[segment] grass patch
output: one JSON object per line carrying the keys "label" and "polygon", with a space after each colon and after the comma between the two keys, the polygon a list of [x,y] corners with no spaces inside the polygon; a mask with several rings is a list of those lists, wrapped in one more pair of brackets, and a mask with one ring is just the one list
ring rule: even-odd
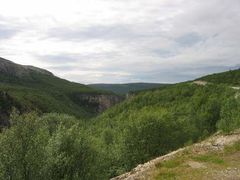
{"label": "grass patch", "polygon": [[172,180],[176,179],[176,174],[172,172],[163,172],[159,174],[157,178],[157,180]]}
{"label": "grass patch", "polygon": [[224,160],[221,158],[217,156],[219,155],[213,154],[209,154],[205,155],[201,155],[193,157],[191,158],[194,160],[202,162],[208,162],[216,164],[224,164]]}
{"label": "grass patch", "polygon": [[182,162],[180,159],[176,159],[172,160],[166,161],[160,165],[163,167],[168,168],[174,168],[179,166]]}
{"label": "grass patch", "polygon": [[229,154],[234,153],[240,151],[240,141],[231,146],[228,146],[224,148],[224,152],[225,154]]}

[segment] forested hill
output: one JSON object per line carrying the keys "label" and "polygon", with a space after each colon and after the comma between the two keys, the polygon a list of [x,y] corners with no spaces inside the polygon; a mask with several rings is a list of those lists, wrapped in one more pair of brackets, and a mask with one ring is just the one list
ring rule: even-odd
{"label": "forested hill", "polygon": [[122,99],[117,96],[108,92],[94,89],[85,85],[75,83],[56,77],[50,72],[36,67],[19,65],[0,57],[0,126],[7,125],[8,123],[8,119],[13,107],[17,108],[21,112],[25,112],[36,111],[45,113],[50,112],[66,113],[78,117],[92,117],[113,105]]}
{"label": "forested hill", "polygon": [[[203,140],[210,136],[218,131],[222,131],[228,133],[240,127],[240,91],[236,88],[232,88],[232,82],[222,83],[195,83],[192,81],[141,92],[130,97],[121,103],[114,106],[90,121],[83,121],[83,118],[76,118],[71,116],[58,114],[49,114],[39,115],[35,113],[25,114],[21,116],[15,113],[11,116],[12,128],[5,128],[0,135],[0,179],[32,179],[67,180],[76,180],[80,179],[87,180],[106,180],[125,173],[138,165],[173,151],[177,149]],[[19,88],[14,90],[9,87],[13,99],[24,99],[29,93],[24,94],[24,88],[33,94],[28,100],[35,103],[38,102],[38,90],[23,86],[19,84]],[[58,100],[59,106],[67,108],[65,105],[69,102],[73,102],[67,92],[73,92],[68,90],[57,96],[48,88],[43,92],[48,93],[53,97],[50,101],[43,99],[47,108],[54,98]],[[66,96],[63,101],[56,98]],[[56,111],[62,113],[61,108]],[[8,97],[5,93],[3,97]],[[208,81],[204,79],[202,82]]]}
{"label": "forested hill", "polygon": [[93,87],[101,90],[105,90],[113,92],[117,94],[119,94],[123,95],[128,93],[131,92],[139,91],[162,87],[168,85],[168,84],[150,83],[129,83],[127,84],[91,84],[88,86]]}
{"label": "forested hill", "polygon": [[231,70],[226,72],[215,74],[209,75],[201,78],[198,80],[201,80],[214,83],[219,84],[226,84],[234,86],[240,86],[240,69],[236,69],[238,70]]}
{"label": "forested hill", "polygon": [[[95,126],[100,134],[96,133],[98,137],[102,136],[106,146],[105,152],[111,156],[110,161],[111,167],[109,172],[112,176],[117,175],[121,172],[129,170],[134,167],[158,156],[163,155],[176,149],[203,139],[220,130],[227,132],[240,127],[240,94],[239,90],[231,88],[233,87],[228,85],[233,83],[231,78],[230,82],[225,84],[212,83],[208,83],[204,85],[199,85],[192,82],[181,83],[153,90],[140,92],[122,103],[110,109],[99,117],[95,122]],[[233,72],[226,72],[226,76]],[[240,80],[239,78],[235,80]]]}

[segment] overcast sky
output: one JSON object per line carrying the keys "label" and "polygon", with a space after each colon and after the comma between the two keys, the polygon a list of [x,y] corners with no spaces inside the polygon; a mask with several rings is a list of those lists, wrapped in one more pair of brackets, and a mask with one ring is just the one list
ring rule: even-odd
{"label": "overcast sky", "polygon": [[177,82],[192,79],[209,73],[218,72],[240,67],[240,0],[0,0],[0,57],[6,58],[17,63],[32,65],[44,68],[63,78],[82,83],[100,83],[147,82]]}

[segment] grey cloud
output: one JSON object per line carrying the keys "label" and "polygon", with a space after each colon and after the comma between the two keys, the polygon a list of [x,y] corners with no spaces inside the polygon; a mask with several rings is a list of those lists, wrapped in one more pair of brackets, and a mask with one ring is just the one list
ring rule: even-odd
{"label": "grey cloud", "polygon": [[17,34],[18,33],[22,31],[22,26],[18,23],[17,23],[15,18],[13,18],[2,16],[0,13],[0,40],[5,40],[11,38]]}
{"label": "grey cloud", "polygon": [[[71,28],[65,27],[56,28],[50,30],[48,36],[64,41],[76,41],[74,42],[87,41],[93,39],[101,39],[103,42],[112,40],[118,49],[111,54],[103,53],[101,54],[93,53],[86,55],[70,55],[70,59],[65,55],[61,55],[66,62],[72,59],[78,59],[74,63],[79,65],[79,71],[90,71],[92,70],[101,72],[102,76],[97,79],[89,78],[89,81],[96,82],[125,82],[141,81],[154,82],[178,82],[196,78],[210,73],[228,70],[236,65],[238,55],[237,50],[240,45],[238,38],[238,34],[240,25],[237,21],[240,15],[239,11],[235,11],[238,4],[236,0],[230,1],[223,0],[222,5],[216,0],[203,1],[195,2],[187,0],[182,0],[177,6],[171,5],[171,11],[180,10],[184,12],[172,17],[170,16],[165,19],[158,20],[158,10],[146,15],[150,19],[142,24],[132,22],[132,24],[98,25],[91,25],[86,28],[81,28],[75,27]],[[118,75],[113,75],[113,72],[129,72],[130,76]],[[91,66],[90,62],[101,62],[102,66],[97,67]],[[71,77],[81,82],[81,77],[77,78],[77,75]],[[60,69],[64,72],[64,67]]]}
{"label": "grey cloud", "polygon": [[78,68],[74,65],[56,65],[54,66],[47,66],[47,69],[54,71],[65,71],[63,72],[69,71],[70,72],[77,69]]}
{"label": "grey cloud", "polygon": [[20,31],[18,29],[14,29],[12,28],[6,27],[0,24],[0,40],[3,39],[7,39],[12,37],[18,32]]}
{"label": "grey cloud", "polygon": [[51,55],[36,55],[36,56],[39,61],[43,61],[50,64],[60,64],[64,63],[65,64],[77,62],[77,60],[74,56],[70,55],[61,54],[53,55],[49,54]]}
{"label": "grey cloud", "polygon": [[198,43],[204,40],[204,38],[203,38],[199,35],[196,33],[191,32],[187,34],[185,34],[176,39],[176,41],[180,46],[185,47],[189,47],[193,46]]}
{"label": "grey cloud", "polygon": [[[101,82],[109,83],[142,81],[153,82],[178,82],[196,78],[200,76],[215,72],[225,71],[239,66],[240,48],[240,38],[239,34],[240,30],[240,0],[214,0],[202,1],[180,0],[165,1],[165,5],[162,6],[159,0],[133,0],[129,6],[129,0],[124,0],[120,2],[123,8],[114,6],[117,15],[106,19],[113,20],[110,22],[106,21],[98,24],[94,23],[87,19],[83,27],[81,22],[77,22],[71,26],[66,22],[55,23],[50,29],[46,29],[44,40],[61,44],[56,51],[53,46],[52,52],[48,51],[49,54],[33,56],[51,70],[55,71],[71,80],[88,83]],[[88,48],[79,48],[79,52],[76,53],[77,47],[72,53],[70,49],[64,49],[67,40],[75,46],[81,45],[82,42],[94,47],[88,53]],[[98,53],[92,53],[96,42],[90,40],[99,40],[102,47],[106,42],[107,50],[110,43],[111,52],[105,52],[100,46]],[[0,27],[0,39],[7,38],[14,36],[14,32]],[[115,0],[107,0],[111,3],[115,3]],[[128,18],[129,14],[133,15]],[[55,52],[62,52],[58,54]]]}
{"label": "grey cloud", "polygon": [[153,52],[153,53],[160,57],[164,58],[168,58],[173,57],[177,55],[177,52],[173,50],[159,49],[155,49],[151,51]]}
{"label": "grey cloud", "polygon": [[101,25],[97,26],[92,26],[85,28],[73,28],[63,27],[55,28],[50,30],[48,36],[51,37],[62,40],[71,40],[75,41],[93,39],[102,39],[107,40],[122,39],[122,38],[126,39],[130,38],[130,39],[139,37],[143,37],[146,35],[135,32],[132,28],[131,30],[131,25],[126,25],[119,24],[115,25],[111,25],[105,26]]}
{"label": "grey cloud", "polygon": [[117,52],[108,52],[104,53],[83,53],[84,54],[78,53],[69,53],[53,54],[39,55],[35,55],[36,58],[40,61],[42,61],[51,65],[68,64],[84,63],[92,61],[96,61],[100,60],[113,58],[121,55]]}
{"label": "grey cloud", "polygon": [[[124,70],[123,66],[114,66],[114,61],[112,63],[111,60],[116,60],[115,59],[116,56],[121,56],[116,52],[110,52],[106,53],[102,53],[84,54],[74,54],[76,53],[71,54],[71,53],[60,54],[40,55],[36,56],[38,60],[38,61],[43,62],[47,64],[45,68],[57,74],[61,75],[61,73],[65,73],[90,71],[102,71],[106,73],[114,73],[120,71],[124,71]],[[105,60],[105,62],[102,61]],[[97,63],[99,62],[100,64]]]}

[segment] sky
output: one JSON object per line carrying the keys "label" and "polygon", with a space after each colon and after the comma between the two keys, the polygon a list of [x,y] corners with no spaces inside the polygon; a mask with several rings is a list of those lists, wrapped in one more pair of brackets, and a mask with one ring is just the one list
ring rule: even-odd
{"label": "sky", "polygon": [[240,0],[20,0],[0,0],[0,56],[18,63],[26,65],[32,65],[46,69],[63,78],[73,81],[86,84],[93,83],[115,83],[146,82],[173,83],[193,79],[211,73],[219,72],[240,67]]}

